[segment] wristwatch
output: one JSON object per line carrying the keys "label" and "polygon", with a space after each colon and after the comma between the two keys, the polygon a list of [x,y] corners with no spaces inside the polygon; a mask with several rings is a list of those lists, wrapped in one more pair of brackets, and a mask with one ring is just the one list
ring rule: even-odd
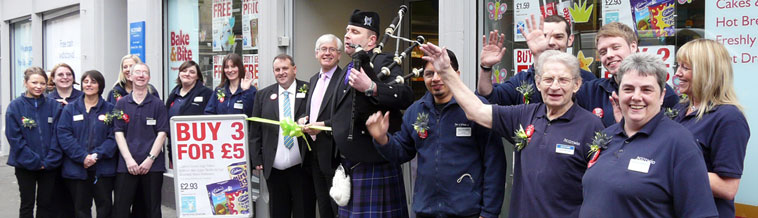
{"label": "wristwatch", "polygon": [[153,160],[156,160],[157,158],[157,156],[153,155],[149,153],[148,153],[147,157]]}
{"label": "wristwatch", "polygon": [[92,153],[92,157],[97,160],[98,158],[98,154],[96,153]]}
{"label": "wristwatch", "polygon": [[366,90],[364,92],[366,96],[373,96],[374,92],[375,84],[376,83],[372,81],[372,82],[369,88]]}
{"label": "wristwatch", "polygon": [[492,66],[486,67],[482,65],[480,65],[480,67],[483,71],[490,72],[493,70]]}

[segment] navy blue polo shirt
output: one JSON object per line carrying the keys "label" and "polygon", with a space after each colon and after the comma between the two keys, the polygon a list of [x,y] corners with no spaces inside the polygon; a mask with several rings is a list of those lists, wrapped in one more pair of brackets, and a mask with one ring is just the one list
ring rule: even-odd
{"label": "navy blue polo shirt", "polygon": [[[255,95],[257,91],[253,85],[248,89],[243,91],[241,87],[237,88],[236,92],[232,94],[229,88],[229,82],[222,88],[215,88],[205,109],[205,114],[244,114],[249,117],[252,116],[252,112]],[[224,96],[223,102],[220,101],[218,93],[221,89],[225,96]]]}
{"label": "navy blue polo shirt", "polygon": [[[169,133],[169,128],[167,112],[165,106],[159,98],[149,94],[145,98],[141,104],[137,104],[133,99],[132,94],[126,96],[115,105],[115,110],[121,110],[130,117],[128,123],[121,119],[114,119],[114,132],[123,132],[130,152],[137,164],[142,163],[148,155],[159,132]],[[150,172],[165,172],[165,155],[159,154],[151,167]],[[119,155],[119,160],[117,168],[117,173],[128,173],[123,156]]]}
{"label": "navy blue polo shirt", "polygon": [[[583,84],[575,96],[575,102],[585,109],[593,113],[600,118],[605,126],[608,127],[616,122],[613,113],[613,108],[609,98],[612,94],[612,92],[618,92],[618,85],[613,77],[611,78],[607,78],[599,79]],[[679,98],[673,90],[674,89],[667,84],[665,85],[666,91],[662,108],[672,108],[678,103]]]}
{"label": "navy blue polo shirt", "polygon": [[584,201],[579,217],[606,217],[612,214],[616,217],[673,217],[716,217],[717,213],[704,161],[691,133],[679,124],[671,120],[661,112],[651,119],[644,127],[631,137],[627,136],[623,127],[625,121],[612,125],[603,131],[612,138],[606,150],[602,150],[595,164],[586,171],[582,181]]}
{"label": "navy blue polo shirt", "polygon": [[[515,105],[524,103],[523,95],[515,89],[525,83],[532,84],[534,91],[530,97],[530,103],[543,103],[540,92],[537,89],[534,77],[535,77],[535,73],[534,64],[531,67],[524,71],[518,73],[503,83],[493,84],[493,89],[489,96],[484,96],[491,104],[506,105]],[[597,79],[591,72],[580,69],[580,75],[584,84],[585,83]]]}
{"label": "navy blue polo shirt", "polygon": [[[741,178],[748,140],[750,136],[749,126],[743,113],[735,105],[721,105],[713,107],[711,110],[703,114],[702,118],[698,120],[696,111],[690,114],[685,114],[690,103],[680,103],[674,108],[680,112],[674,119],[692,132],[698,145],[702,149],[706,166],[708,171],[715,173],[722,177],[737,178]],[[720,217],[735,217],[735,210],[734,201],[719,198],[715,198],[716,204]]]}
{"label": "navy blue polo shirt", "polygon": [[[85,94],[81,91],[73,88],[72,89],[71,93],[69,97],[64,99],[69,104],[75,101]],[[47,95],[47,97],[54,100],[63,99],[59,94],[55,88],[52,92]]]}
{"label": "navy blue polo shirt", "polygon": [[175,89],[175,97],[169,108],[168,113],[169,117],[180,115],[180,111],[183,106],[186,102],[186,97],[189,95],[182,96],[178,93],[181,92],[181,89]]}
{"label": "navy blue polo shirt", "polygon": [[534,132],[529,142],[521,151],[517,151],[515,156],[513,188],[510,203],[510,217],[576,217],[582,202],[582,191],[581,180],[589,161],[587,144],[591,142],[595,132],[603,130],[603,126],[599,119],[574,103],[565,114],[553,120],[549,120],[546,114],[546,105],[539,103],[526,105],[508,106],[499,106],[493,105],[493,131],[500,133],[513,144],[514,131],[519,130],[521,125],[526,130],[530,124],[534,126]]}

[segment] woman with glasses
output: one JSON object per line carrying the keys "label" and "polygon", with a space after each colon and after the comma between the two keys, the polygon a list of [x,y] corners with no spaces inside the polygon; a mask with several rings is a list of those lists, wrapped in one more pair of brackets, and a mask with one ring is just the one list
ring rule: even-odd
{"label": "woman with glasses", "polygon": [[81,91],[74,88],[73,85],[76,84],[75,79],[75,74],[72,68],[68,64],[60,63],[55,65],[51,71],[50,79],[53,83],[55,87],[54,89],[47,97],[55,100],[59,102],[64,105],[72,102],[80,98],[83,94]]}
{"label": "woman with glasses", "polygon": [[738,190],[746,152],[747,143],[750,136],[750,131],[742,108],[737,98],[733,83],[732,59],[730,54],[722,44],[710,39],[696,39],[685,44],[678,50],[677,57],[678,67],[675,75],[680,79],[679,90],[688,97],[675,107],[676,115],[672,114],[674,121],[678,122],[691,131],[702,151],[707,169],[711,188],[720,217],[735,217],[734,198]]}
{"label": "woman with glasses", "polygon": [[[538,91],[542,95],[543,103],[526,104],[511,106],[504,106],[484,104],[474,93],[463,84],[458,75],[452,70],[447,52],[431,43],[420,46],[426,55],[422,59],[431,62],[453,94],[458,103],[465,111],[467,118],[502,135],[515,145],[515,155],[513,189],[511,195],[509,217],[576,217],[583,200],[581,180],[589,161],[589,147],[585,145],[590,143],[595,132],[603,129],[603,124],[599,119],[573,102],[572,98],[582,84],[578,60],[573,55],[553,50],[542,53],[536,62],[535,83],[537,87],[522,87]],[[483,65],[491,66],[500,61],[499,52],[502,48],[502,38],[492,36],[485,44],[480,58]]]}

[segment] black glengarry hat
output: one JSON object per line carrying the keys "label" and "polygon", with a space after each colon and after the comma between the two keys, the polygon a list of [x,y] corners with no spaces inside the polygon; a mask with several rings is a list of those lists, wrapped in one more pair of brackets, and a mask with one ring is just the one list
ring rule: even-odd
{"label": "black glengarry hat", "polygon": [[378,34],[379,32],[380,19],[378,13],[370,11],[360,11],[359,9],[355,9],[352,14],[350,18],[349,25],[352,25],[365,28],[373,31]]}

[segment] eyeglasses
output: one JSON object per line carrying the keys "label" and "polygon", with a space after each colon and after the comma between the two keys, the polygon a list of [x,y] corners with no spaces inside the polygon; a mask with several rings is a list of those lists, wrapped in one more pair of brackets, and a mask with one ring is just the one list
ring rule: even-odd
{"label": "eyeglasses", "polygon": [[318,51],[319,51],[323,53],[330,52],[330,53],[334,53],[338,51],[336,48],[332,48],[322,47],[317,50]]}
{"label": "eyeglasses", "polygon": [[562,77],[556,78],[550,77],[546,77],[548,78],[541,78],[540,80],[540,84],[548,87],[554,85],[552,84],[556,82],[557,79],[557,85],[561,87],[564,87],[569,85],[573,80],[572,78]]}

